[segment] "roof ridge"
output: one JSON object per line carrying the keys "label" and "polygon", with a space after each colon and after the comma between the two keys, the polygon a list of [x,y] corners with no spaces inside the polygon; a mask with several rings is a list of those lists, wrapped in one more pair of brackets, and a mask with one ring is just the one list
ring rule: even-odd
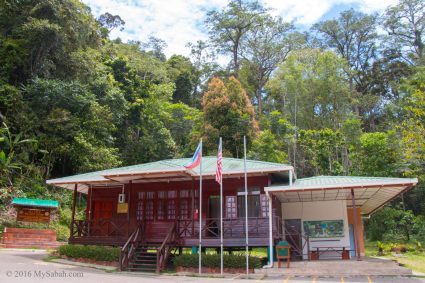
{"label": "roof ridge", "polygon": [[175,167],[179,168],[180,167],[184,167],[184,165],[179,165],[171,163],[170,160],[178,160],[183,158],[179,158],[177,159],[172,159],[162,160],[158,162],[160,163],[171,166],[171,167]]}

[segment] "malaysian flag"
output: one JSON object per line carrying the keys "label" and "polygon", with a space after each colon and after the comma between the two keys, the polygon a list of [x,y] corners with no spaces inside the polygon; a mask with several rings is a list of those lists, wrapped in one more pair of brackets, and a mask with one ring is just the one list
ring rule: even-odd
{"label": "malaysian flag", "polygon": [[216,181],[220,184],[221,184],[222,178],[222,145],[221,138],[220,141],[217,156],[216,176]]}

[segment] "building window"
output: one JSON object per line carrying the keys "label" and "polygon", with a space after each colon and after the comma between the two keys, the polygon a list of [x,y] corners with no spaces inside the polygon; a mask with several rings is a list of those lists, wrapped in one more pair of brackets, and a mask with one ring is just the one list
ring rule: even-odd
{"label": "building window", "polygon": [[137,220],[143,220],[144,212],[144,204],[143,200],[138,199],[140,200],[138,202],[137,210],[136,214]]}
{"label": "building window", "polygon": [[189,201],[186,199],[181,199],[180,202],[180,219],[189,219]]}
{"label": "building window", "polygon": [[[262,217],[261,211],[260,192],[260,188],[258,187],[248,187],[248,194],[247,198],[248,206],[248,217]],[[237,208],[237,213],[238,217],[245,217],[245,187],[244,189],[243,187],[238,189]]]}
{"label": "building window", "polygon": [[144,218],[144,205],[145,197],[146,193],[144,192],[138,192],[138,201],[136,215],[137,220],[143,220]]}
{"label": "building window", "polygon": [[153,214],[154,216],[153,211],[154,213],[153,208],[153,200],[148,200],[146,203],[146,209],[145,214],[146,220],[153,220]]}
{"label": "building window", "polygon": [[164,209],[164,203],[165,201],[161,199],[158,199],[157,202],[157,207],[156,211],[157,215],[157,220],[164,220],[165,216]]}
{"label": "building window", "polygon": [[236,218],[237,216],[237,200],[236,196],[227,196],[226,199],[226,218]]}
{"label": "building window", "polygon": [[168,220],[174,220],[176,215],[176,212],[175,201],[173,198],[172,200],[168,200],[168,214],[167,216]]}
{"label": "building window", "polygon": [[269,203],[267,196],[265,194],[261,194],[263,195],[260,195],[261,207],[261,217],[268,217],[269,215],[269,208],[268,201]]}

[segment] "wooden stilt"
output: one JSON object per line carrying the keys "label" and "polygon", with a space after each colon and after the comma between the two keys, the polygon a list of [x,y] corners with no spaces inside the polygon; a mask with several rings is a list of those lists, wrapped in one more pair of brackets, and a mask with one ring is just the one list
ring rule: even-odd
{"label": "wooden stilt", "polygon": [[358,235],[359,235],[358,230],[357,207],[356,209],[356,206],[354,190],[352,188],[351,190],[352,204],[352,208],[354,224],[354,237],[356,252],[358,262],[359,261],[361,260],[360,257],[360,251]]}

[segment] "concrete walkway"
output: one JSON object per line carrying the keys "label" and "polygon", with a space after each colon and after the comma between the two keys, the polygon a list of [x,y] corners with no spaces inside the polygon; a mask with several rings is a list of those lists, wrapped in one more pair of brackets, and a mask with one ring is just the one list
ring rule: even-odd
{"label": "concrete walkway", "polygon": [[354,259],[350,260],[329,260],[303,261],[291,262],[289,270],[284,262],[279,270],[277,267],[277,262],[272,269],[256,269],[255,272],[259,274],[296,276],[375,276],[407,276],[412,275],[412,271],[410,269],[400,266],[395,262],[391,260],[364,257],[360,262]]}
{"label": "concrete walkway", "polygon": [[[176,275],[172,274],[164,274],[160,275],[143,273],[107,271],[86,266],[78,266],[63,262],[59,263],[43,261],[48,255],[47,251],[37,250],[18,250],[0,249],[0,282],[15,283],[58,283],[91,283],[95,282],[108,283],[115,283],[119,282],[132,283],[206,283],[216,283],[220,282],[239,283],[259,282],[272,283],[322,283],[327,282],[340,283],[425,283],[424,278],[416,278],[408,276],[369,276],[364,274],[361,276],[324,276],[308,275],[298,276],[281,274],[281,270],[274,269],[269,271],[276,274],[255,274],[255,277],[250,276],[251,280],[243,279],[244,275],[228,275],[223,278],[218,278]],[[348,269],[350,266],[351,262],[345,261],[346,262],[339,261],[340,264],[344,263]],[[332,261],[328,261],[329,264],[336,264]]]}

